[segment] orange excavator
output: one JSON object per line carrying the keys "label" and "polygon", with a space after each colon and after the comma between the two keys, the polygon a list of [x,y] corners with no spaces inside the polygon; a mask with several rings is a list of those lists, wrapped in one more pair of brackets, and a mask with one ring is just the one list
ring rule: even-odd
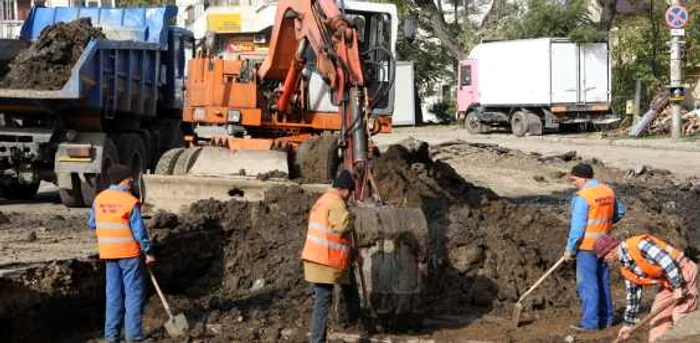
{"label": "orange excavator", "polygon": [[[165,153],[156,166],[155,175],[227,177],[255,177],[266,176],[299,178],[309,183],[325,183],[332,179],[342,158],[342,167],[351,170],[357,175],[356,198],[361,199],[377,194],[370,169],[373,134],[391,131],[391,108],[393,104],[393,83],[395,63],[393,56],[396,28],[396,14],[381,11],[341,9],[331,0],[308,1],[288,0],[278,2],[275,20],[269,35],[269,52],[262,62],[244,59],[230,60],[213,58],[217,37],[207,36],[208,45],[195,58],[189,61],[183,114],[186,148],[174,149]],[[186,187],[186,199],[209,198],[212,188]],[[188,184],[208,181],[185,178],[178,182],[171,178],[162,178],[163,183]],[[157,181],[147,177],[146,182],[151,184],[151,197],[159,195],[152,183]],[[162,195],[171,198],[173,193],[164,184]]]}
{"label": "orange excavator", "polygon": [[427,220],[420,209],[396,208],[382,205],[372,173],[372,158],[375,148],[370,137],[380,132],[390,132],[393,101],[394,47],[398,30],[396,8],[391,5],[362,2],[340,7],[333,0],[284,0],[278,2],[274,23],[268,33],[270,49],[262,62],[251,59],[223,59],[216,56],[216,47],[225,44],[223,37],[208,35],[205,46],[188,65],[183,119],[186,147],[168,151],[160,158],[154,174],[143,175],[142,195],[146,207],[177,212],[182,206],[203,198],[261,200],[269,186],[290,183],[289,178],[302,179],[301,188],[322,192],[341,165],[356,174],[357,186],[354,196],[355,230],[362,237],[382,237],[371,245],[360,246],[359,253],[363,257],[359,275],[370,275],[365,285],[370,294],[364,297],[375,312],[394,315],[412,310],[422,289],[423,267],[407,233],[419,241],[427,240]]}

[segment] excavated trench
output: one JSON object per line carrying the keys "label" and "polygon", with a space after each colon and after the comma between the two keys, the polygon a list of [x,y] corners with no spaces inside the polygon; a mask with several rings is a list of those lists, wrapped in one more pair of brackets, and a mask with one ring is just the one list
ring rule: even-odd
{"label": "excavated trench", "polygon": [[[415,141],[391,147],[376,160],[374,168],[381,192],[387,203],[396,207],[421,208],[429,224],[424,235],[405,233],[399,235],[416,263],[422,294],[389,304],[395,308],[409,304],[418,319],[403,327],[397,322],[377,321],[379,331],[425,333],[441,329],[430,317],[472,318],[459,324],[466,325],[483,317],[507,317],[519,295],[559,258],[567,230],[561,206],[541,206],[536,201],[519,203],[500,198],[489,190],[472,185],[459,176],[448,164],[432,159],[428,145]],[[251,202],[203,200],[191,205],[190,210],[180,216],[160,212],[150,220],[149,227],[159,260],[154,270],[175,311],[185,313],[191,324],[193,338],[208,342],[305,342],[311,306],[310,289],[304,281],[299,256],[305,235],[308,212],[318,196],[296,187],[275,187],[268,190],[263,201]],[[47,263],[0,278],[0,341],[11,342],[90,340],[100,336],[103,316],[103,274],[101,262],[90,259]],[[627,184],[619,186],[633,210],[633,221],[623,225],[626,231],[639,231],[639,222],[657,223],[653,230],[694,254],[697,243],[689,233],[696,230],[699,205],[695,194],[688,191],[666,191]],[[578,311],[573,270],[570,266],[557,271],[526,304],[526,311],[539,319],[568,318],[574,321]],[[146,329],[157,341],[170,342],[161,326],[167,318],[156,296],[150,296],[144,316]],[[510,342],[560,342],[566,334],[546,327],[529,336],[497,326],[483,329],[503,331]],[[379,233],[364,235],[360,232],[360,246],[369,247],[386,238]],[[340,315],[332,320],[334,329],[353,332]]]}

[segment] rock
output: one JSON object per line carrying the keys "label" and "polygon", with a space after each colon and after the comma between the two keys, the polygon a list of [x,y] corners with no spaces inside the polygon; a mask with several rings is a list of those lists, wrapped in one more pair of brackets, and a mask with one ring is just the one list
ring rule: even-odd
{"label": "rock", "polygon": [[264,288],[265,286],[265,280],[263,279],[259,279],[255,280],[251,288],[250,289],[251,292],[255,292]]}
{"label": "rock", "polygon": [[567,343],[571,343],[575,342],[575,337],[572,335],[567,335],[565,338],[565,342]]}
{"label": "rock", "polygon": [[562,161],[567,162],[572,160],[576,158],[577,154],[576,151],[569,151],[565,153],[552,152],[546,153],[538,157],[538,161],[543,162],[551,162],[559,160]]}
{"label": "rock", "polygon": [[10,223],[10,220],[8,216],[1,212],[0,213],[0,224],[6,224]]}
{"label": "rock", "polygon": [[37,236],[35,231],[31,231],[31,232],[26,233],[22,238],[23,241],[32,242],[33,242],[37,240]]}
{"label": "rock", "polygon": [[700,194],[700,183],[698,183],[694,185],[690,188],[690,191],[692,191],[696,193],[696,194]]}
{"label": "rock", "polygon": [[542,183],[546,182],[546,181],[545,177],[540,175],[535,175],[537,176],[533,176],[533,179],[537,182]]}
{"label": "rock", "polygon": [[477,245],[467,245],[463,246],[460,246],[449,250],[449,260],[452,267],[459,271],[464,272],[469,270],[482,263],[486,257],[484,249]]}
{"label": "rock", "polygon": [[283,340],[290,340],[297,335],[298,331],[298,329],[294,328],[286,328],[282,330],[281,329],[280,335]]}

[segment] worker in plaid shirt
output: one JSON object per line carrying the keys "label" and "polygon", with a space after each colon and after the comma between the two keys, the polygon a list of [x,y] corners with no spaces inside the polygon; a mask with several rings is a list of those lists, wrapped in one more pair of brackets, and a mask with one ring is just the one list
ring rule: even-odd
{"label": "worker in plaid shirt", "polygon": [[627,292],[626,301],[626,308],[623,320],[624,324],[617,336],[623,340],[630,336],[632,327],[638,320],[638,313],[642,295],[642,287],[650,285],[659,285],[659,290],[652,305],[652,312],[670,302],[676,303],[659,312],[650,322],[649,342],[654,342],[667,331],[682,317],[696,310],[698,293],[696,285],[696,280],[698,272],[696,264],[684,256],[683,252],[675,248],[663,241],[649,234],[632,237],[622,242],[614,236],[606,235],[599,238],[595,245],[596,257],[603,258],[610,264],[620,261],[621,267],[621,272],[625,279]]}

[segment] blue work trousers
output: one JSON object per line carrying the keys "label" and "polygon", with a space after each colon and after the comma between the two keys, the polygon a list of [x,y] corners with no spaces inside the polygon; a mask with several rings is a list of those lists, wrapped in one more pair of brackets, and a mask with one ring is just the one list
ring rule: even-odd
{"label": "blue work trousers", "polygon": [[127,340],[140,340],[144,338],[142,323],[142,318],[145,301],[144,266],[139,256],[134,258],[106,260],[106,306],[105,329],[105,338],[110,341],[119,341],[121,328],[124,326],[124,335]]}
{"label": "blue work trousers", "polygon": [[[311,322],[311,334],[310,343],[326,343],[327,324],[328,316],[332,303],[334,284],[329,284],[313,283],[314,298]],[[342,285],[343,296],[346,303],[348,314],[348,321],[352,323],[359,319],[360,313],[360,302],[356,287],[352,284],[347,285]]]}
{"label": "blue work trousers", "polygon": [[576,273],[578,294],[581,301],[581,305],[582,317],[579,326],[587,329],[596,329],[605,328],[612,325],[613,321],[613,307],[610,286],[610,272],[608,267],[604,260],[598,259],[593,251],[578,251],[576,258]]}

